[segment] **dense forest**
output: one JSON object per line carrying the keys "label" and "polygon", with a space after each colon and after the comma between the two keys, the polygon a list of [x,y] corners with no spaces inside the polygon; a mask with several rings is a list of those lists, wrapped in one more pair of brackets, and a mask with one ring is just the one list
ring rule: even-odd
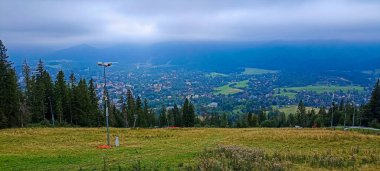
{"label": "dense forest", "polygon": [[[66,126],[99,127],[105,125],[105,105],[99,105],[94,80],[87,80],[83,78],[77,78],[72,72],[67,80],[64,71],[59,71],[54,80],[45,67],[41,59],[34,71],[25,60],[23,67],[23,87],[19,84],[16,72],[8,58],[6,49],[1,40],[0,42],[0,128],[24,127],[29,126]],[[354,126],[361,126],[380,127],[380,84],[377,80],[369,103],[359,106],[349,102],[332,103],[329,107],[320,107],[318,111],[314,109],[307,111],[302,101],[299,102],[297,113],[288,115],[277,110],[266,110],[252,111],[246,114],[237,116],[226,113],[215,113],[211,112],[201,116],[196,115],[194,105],[189,99],[185,98],[183,105],[175,105],[171,108],[166,108],[163,103],[161,110],[150,108],[148,100],[139,96],[135,97],[131,90],[127,90],[126,98],[121,97],[118,103],[122,106],[118,108],[112,102],[108,103],[110,124],[114,127],[165,127],[169,126],[180,127],[192,127],[196,126],[211,127],[292,127],[296,126],[303,127]]]}

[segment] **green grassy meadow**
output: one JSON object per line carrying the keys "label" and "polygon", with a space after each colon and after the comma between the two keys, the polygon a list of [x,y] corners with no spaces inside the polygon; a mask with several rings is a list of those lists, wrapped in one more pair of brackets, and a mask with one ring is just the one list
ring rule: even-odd
{"label": "green grassy meadow", "polygon": [[[290,99],[295,99],[298,92],[307,91],[309,91],[316,92],[317,94],[321,94],[326,92],[329,93],[340,91],[347,92],[353,90],[360,91],[358,92],[362,92],[364,91],[364,87],[358,86],[340,86],[334,85],[334,86],[314,85],[308,85],[310,86],[296,87],[290,87],[276,88],[275,90],[276,92],[275,96],[285,96],[289,98]],[[288,90],[285,93],[284,89]],[[281,93],[277,93],[278,91]]]}
{"label": "green grassy meadow", "polygon": [[290,99],[295,99],[297,94],[298,93],[291,92],[287,92],[281,91],[281,93],[277,94],[274,95],[277,96],[284,96],[289,98]]}
{"label": "green grassy meadow", "polygon": [[278,71],[272,70],[268,70],[256,68],[245,68],[245,69],[242,73],[242,74],[247,75],[256,75],[267,74],[271,74],[278,73]]}
{"label": "green grassy meadow", "polygon": [[220,95],[218,94],[225,95],[229,95],[239,93],[239,92],[243,92],[245,90],[241,90],[248,87],[249,80],[242,80],[244,81],[235,82],[231,82],[226,85],[215,88],[214,89],[214,95]]}
{"label": "green grassy meadow", "polygon": [[228,75],[226,74],[214,72],[212,72],[208,74],[205,75],[208,77],[214,78],[217,77],[228,77]]}
{"label": "green grassy meadow", "polygon": [[[105,128],[22,128],[0,130],[0,170],[108,170],[117,170],[121,168],[129,169],[138,168],[165,170],[172,168],[177,171],[187,166],[194,166],[201,161],[199,156],[207,149],[213,149],[221,145],[228,146],[230,145],[264,150],[269,155],[295,156],[295,158],[289,158],[292,162],[290,170],[334,170],[349,169],[353,166],[358,170],[380,170],[379,160],[380,152],[380,136],[348,131],[321,129],[265,128],[234,129],[220,128],[188,128],[134,129],[111,128],[112,144],[115,135],[119,135],[121,146],[108,149],[98,149],[97,146],[106,143]],[[325,152],[331,159],[331,156],[340,158],[349,164],[333,168],[327,168],[322,165],[314,166],[308,162],[302,162],[301,158],[312,158],[316,156],[325,156]],[[350,165],[352,154],[355,157]]]}
{"label": "green grassy meadow", "polygon": [[358,86],[339,86],[335,85],[331,86],[321,85],[308,85],[310,86],[298,87],[294,87],[282,88],[280,89],[292,90],[297,92],[306,91],[310,91],[315,92],[319,94],[326,92],[332,92],[341,91],[346,92],[350,90],[356,90],[360,92],[364,91],[364,87]]}
{"label": "green grassy meadow", "polygon": [[[296,105],[290,105],[286,106],[279,108],[276,106],[272,106],[272,108],[277,109],[281,112],[284,112],[286,114],[292,114],[290,113],[295,114],[297,112],[298,106]],[[319,111],[318,108],[309,107],[305,107],[306,111],[308,111],[314,109],[316,113],[317,112]]]}

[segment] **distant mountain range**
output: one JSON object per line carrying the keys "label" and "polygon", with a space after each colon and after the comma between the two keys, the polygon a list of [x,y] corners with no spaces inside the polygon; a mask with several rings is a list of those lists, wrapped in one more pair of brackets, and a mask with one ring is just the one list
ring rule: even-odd
{"label": "distant mountain range", "polygon": [[165,64],[177,65],[205,70],[228,72],[245,67],[254,67],[267,69],[305,71],[332,70],[368,70],[380,68],[380,43],[351,43],[334,41],[282,42],[281,41],[264,43],[250,42],[172,42],[158,43],[150,45],[142,45],[126,44],[114,46],[106,48],[97,48],[84,44],[60,50],[44,55],[46,60],[60,60],[65,59],[83,63],[93,63],[97,61],[116,61],[121,64],[142,63],[146,63],[154,65]]}

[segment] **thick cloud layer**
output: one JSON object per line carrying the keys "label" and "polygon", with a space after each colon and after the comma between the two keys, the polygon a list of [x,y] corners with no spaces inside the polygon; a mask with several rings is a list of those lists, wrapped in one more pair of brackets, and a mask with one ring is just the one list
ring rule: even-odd
{"label": "thick cloud layer", "polygon": [[228,1],[207,1],[203,0],[195,1],[159,1],[155,0],[149,1],[144,0],[132,1],[85,1],[71,0],[63,1],[29,0],[20,1],[16,0],[0,0],[0,39],[12,45],[36,45],[54,47],[68,46],[83,43],[103,45],[128,42],[148,43],[166,41],[197,40],[218,41],[259,41],[282,40],[316,40],[333,39],[355,41],[380,41],[380,1],[376,0],[286,0],[238,1],[234,0]]}

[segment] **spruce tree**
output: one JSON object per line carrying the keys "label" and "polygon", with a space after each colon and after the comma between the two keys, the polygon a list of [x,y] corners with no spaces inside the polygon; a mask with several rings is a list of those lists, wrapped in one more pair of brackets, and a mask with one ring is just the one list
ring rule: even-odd
{"label": "spruce tree", "polygon": [[124,124],[128,127],[132,127],[134,123],[134,115],[136,114],[135,111],[135,101],[131,90],[129,88],[127,91],[127,117],[126,115],[125,120],[126,124]]}
{"label": "spruce tree", "polygon": [[126,129],[128,127],[127,123],[128,123],[126,116],[127,118],[127,106],[126,102],[123,97],[124,96],[120,96],[119,104],[120,102],[121,106],[121,109],[120,107],[121,111],[121,115],[124,117],[122,117],[123,119],[123,124]]}
{"label": "spruce tree", "polygon": [[45,70],[43,72],[42,81],[44,85],[44,89],[45,91],[44,95],[45,95],[44,99],[44,103],[46,106],[45,114],[45,118],[52,121],[52,117],[55,103],[54,86],[54,85],[51,78],[49,73]]}
{"label": "spruce tree", "polygon": [[74,110],[73,112],[74,104],[74,91],[76,87],[76,78],[74,74],[75,73],[71,73],[69,77],[68,93],[69,103],[68,102],[69,115],[68,119],[67,119],[70,124],[73,125],[74,123]]}
{"label": "spruce tree", "polygon": [[29,101],[31,97],[32,87],[32,86],[31,69],[26,60],[24,60],[23,67],[23,71],[22,71],[24,79],[24,81],[23,79],[25,85],[24,94],[25,99],[28,103],[29,105]]}
{"label": "spruce tree", "polygon": [[74,87],[73,92],[73,99],[72,103],[73,115],[73,121],[76,125],[85,126],[89,126],[91,122],[89,115],[90,107],[90,100],[87,88],[86,80],[82,79],[80,79],[77,86]]}
{"label": "spruce tree", "polygon": [[90,108],[89,110],[90,114],[91,126],[100,126],[100,123],[102,119],[99,111],[98,104],[98,98],[97,98],[95,86],[94,81],[93,79],[90,79],[89,84],[88,90],[90,106],[88,107]]}
{"label": "spruce tree", "polygon": [[223,127],[224,128],[228,127],[228,121],[227,114],[225,113],[223,113],[221,118],[221,122],[220,127]]}
{"label": "spruce tree", "polygon": [[166,107],[163,105],[161,108],[160,114],[159,117],[159,127],[163,127],[167,126],[167,122],[166,111]]}
{"label": "spruce tree", "polygon": [[250,111],[247,115],[247,119],[248,127],[253,127],[253,119],[252,114]]}
{"label": "spruce tree", "polygon": [[296,116],[297,124],[298,124],[303,127],[306,127],[307,126],[307,122],[306,109],[302,100],[301,100],[298,105],[297,112],[296,111]]}
{"label": "spruce tree", "polygon": [[373,89],[369,103],[365,106],[364,112],[365,114],[363,118],[363,122],[365,126],[368,126],[370,122],[380,122],[380,79],[378,79]]}
{"label": "spruce tree", "polygon": [[254,114],[253,115],[251,120],[252,124],[252,127],[258,127],[259,125],[259,120],[258,115]]}
{"label": "spruce tree", "polygon": [[190,125],[189,106],[189,102],[188,98],[185,98],[185,101],[183,105],[182,112],[183,116],[182,114],[183,118],[182,116],[182,122],[184,127],[189,127]]}
{"label": "spruce tree", "polygon": [[58,73],[56,78],[54,92],[55,90],[55,102],[56,100],[55,107],[55,113],[57,117],[59,123],[63,123],[64,119],[64,104],[66,101],[67,95],[66,91],[67,91],[66,83],[64,73],[61,69]]}
{"label": "spruce tree", "polygon": [[143,118],[145,121],[143,122],[143,124],[144,122],[143,127],[147,127],[151,126],[150,121],[149,112],[149,108],[147,99],[145,97],[144,101],[143,112],[142,116],[143,114]]}
{"label": "spruce tree", "polygon": [[259,111],[259,117],[258,115],[260,126],[266,119],[267,121],[267,116],[265,111],[262,109]]}
{"label": "spruce tree", "polygon": [[22,72],[24,79],[23,81],[25,86],[22,96],[20,104],[20,117],[21,127],[22,127],[28,123],[30,122],[30,115],[31,103],[32,91],[33,81],[31,77],[31,69],[26,60],[24,60],[23,64],[23,68]]}
{"label": "spruce tree", "polygon": [[175,103],[174,106],[172,110],[172,114],[174,122],[174,126],[179,127],[183,126],[182,125],[182,117],[179,109],[178,108],[178,107]]}
{"label": "spruce tree", "polygon": [[188,126],[190,127],[194,127],[195,123],[195,116],[196,118],[195,113],[195,108],[193,104],[193,103],[190,102],[188,112]]}
{"label": "spruce tree", "polygon": [[135,111],[136,111],[137,116],[136,125],[134,126],[139,127],[144,127],[145,125],[145,121],[146,121],[143,113],[142,106],[142,102],[140,96],[138,96],[135,103],[136,103]]}
{"label": "spruce tree", "polygon": [[8,59],[7,50],[0,39],[0,97],[0,128],[9,127],[15,127],[20,125],[19,118],[19,111],[21,95],[19,87],[17,83],[17,79],[15,71],[12,67],[12,63]]}
{"label": "spruce tree", "polygon": [[32,116],[31,118],[33,123],[38,123],[44,120],[45,118],[45,113],[47,109],[45,102],[45,85],[43,79],[44,65],[41,59],[40,59],[38,63],[37,68],[35,73],[32,77],[33,83],[32,92],[32,96],[31,100],[32,104],[31,106]]}

